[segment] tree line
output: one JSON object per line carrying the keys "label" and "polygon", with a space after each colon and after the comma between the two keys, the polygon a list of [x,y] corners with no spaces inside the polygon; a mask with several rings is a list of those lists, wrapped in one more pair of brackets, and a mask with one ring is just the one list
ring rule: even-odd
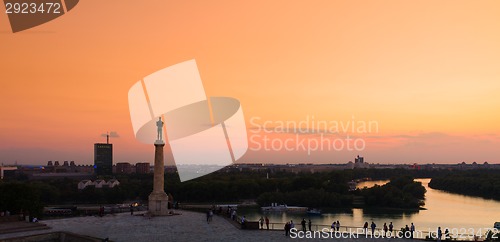
{"label": "tree line", "polygon": [[447,172],[441,176],[433,177],[429,185],[431,188],[465,195],[476,196],[491,199],[500,200],[500,174],[498,170],[478,169],[476,170],[472,170]]}
{"label": "tree line", "polygon": [[[401,169],[355,169],[316,173],[294,173],[268,170],[254,171],[237,171],[223,170],[195,179],[181,183],[176,173],[165,173],[165,192],[172,194],[175,200],[184,203],[203,203],[236,202],[244,200],[255,200],[261,205],[268,205],[273,202],[312,207],[348,207],[352,205],[353,196],[363,196],[368,206],[379,206],[412,207],[416,206],[415,199],[420,199],[416,194],[413,198],[408,195],[417,190],[416,184],[410,184],[406,187],[389,185],[355,192],[349,192],[348,182],[354,179],[369,177],[373,179],[387,179],[398,176],[421,177],[427,177],[437,175],[432,171],[420,171]],[[21,210],[40,211],[45,205],[100,204],[111,204],[122,203],[126,201],[147,201],[153,186],[153,174],[124,174],[100,178],[106,179],[115,178],[120,181],[120,185],[113,188],[100,188],[88,187],[79,191],[77,187],[79,181],[66,178],[60,179],[36,181],[24,180],[5,180],[0,182],[0,211],[9,210],[13,212]],[[270,178],[266,179],[269,172]],[[382,203],[379,201],[391,201]]]}

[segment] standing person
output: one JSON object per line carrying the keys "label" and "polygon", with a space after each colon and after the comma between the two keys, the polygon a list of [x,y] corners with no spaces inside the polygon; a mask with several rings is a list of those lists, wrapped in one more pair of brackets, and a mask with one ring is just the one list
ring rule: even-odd
{"label": "standing person", "polygon": [[389,227],[390,235],[392,238],[393,228],[394,226],[392,222],[390,222]]}
{"label": "standing person", "polygon": [[214,210],[210,209],[209,212],[209,218],[210,222],[213,220]]}
{"label": "standing person", "polygon": [[264,229],[263,225],[264,227],[264,218],[261,216],[260,220],[259,218],[260,225],[260,229]]}
{"label": "standing person", "polygon": [[293,220],[291,220],[290,223],[290,229],[293,229],[295,227],[295,223],[294,225]]}
{"label": "standing person", "polygon": [[133,210],[134,212],[133,206],[134,205],[130,204],[130,214],[133,215]]}
{"label": "standing person", "polygon": [[306,220],[303,218],[301,222],[302,227],[302,231],[305,232],[306,232]]}
{"label": "standing person", "polygon": [[335,230],[340,231],[340,223],[337,219],[336,228],[337,229]]}
{"label": "standing person", "polygon": [[437,241],[440,242],[441,240],[442,234],[441,227],[438,227],[437,234]]}
{"label": "standing person", "polygon": [[269,230],[269,219],[266,215],[265,220],[267,230]]}
{"label": "standing person", "polygon": [[364,226],[363,227],[363,228],[365,232],[366,235],[368,232],[368,222],[365,222]]}
{"label": "standing person", "polygon": [[210,221],[210,209],[208,209],[206,213],[206,220],[208,224]]}
{"label": "standing person", "polygon": [[289,222],[286,222],[285,226],[284,227],[285,232],[285,236],[288,237],[290,228],[290,226]]}
{"label": "standing person", "polygon": [[415,228],[414,224],[412,223],[411,222],[410,231],[410,238],[413,239]]}
{"label": "standing person", "polygon": [[372,221],[371,224],[371,228],[372,234],[373,236],[376,226],[376,224]]}
{"label": "standing person", "polygon": [[384,232],[384,236],[387,237],[388,227],[386,223],[384,223],[383,228]]}
{"label": "standing person", "polygon": [[232,220],[234,221],[236,218],[236,211],[237,210],[233,209],[231,215]]}
{"label": "standing person", "polygon": [[312,231],[312,224],[311,219],[309,219],[308,228],[309,226],[309,231]]}
{"label": "standing person", "polygon": [[331,226],[332,231],[335,231],[336,229],[336,221],[334,221]]}
{"label": "standing person", "polygon": [[244,215],[241,219],[241,225],[244,230],[246,227],[246,218]]}

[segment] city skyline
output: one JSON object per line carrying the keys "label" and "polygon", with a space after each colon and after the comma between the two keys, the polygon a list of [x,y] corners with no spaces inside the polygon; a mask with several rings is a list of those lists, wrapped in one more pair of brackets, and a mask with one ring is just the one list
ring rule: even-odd
{"label": "city skyline", "polygon": [[[152,161],[152,145],[141,144],[134,138],[127,101],[128,88],[145,76],[170,65],[191,59],[196,60],[207,96],[230,96],[240,100],[246,120],[249,138],[255,138],[240,162],[299,163],[346,163],[358,154],[375,163],[484,163],[500,163],[500,116],[497,111],[500,107],[500,74],[498,68],[500,54],[500,1],[443,1],[403,2],[398,1],[366,2],[361,5],[349,1],[285,2],[254,1],[250,3],[229,1],[189,3],[180,2],[138,3],[115,1],[84,1],[67,16],[19,33],[12,34],[6,14],[0,14],[0,49],[1,81],[0,162],[7,164],[45,164],[49,160],[73,160],[80,164],[93,164],[93,143],[104,143],[106,131],[112,132],[114,163]],[[319,133],[328,138],[362,138],[367,146],[362,151],[334,150],[255,150],[265,134],[270,140],[310,139]],[[370,132],[333,132],[311,127],[297,131],[288,128],[267,133],[257,127],[269,121],[268,128],[275,129],[282,122],[296,123],[313,118],[317,121],[345,123],[377,121],[377,129]]]}

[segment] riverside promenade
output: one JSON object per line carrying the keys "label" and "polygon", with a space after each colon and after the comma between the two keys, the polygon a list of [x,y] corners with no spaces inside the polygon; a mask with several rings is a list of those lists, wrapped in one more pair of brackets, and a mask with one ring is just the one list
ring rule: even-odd
{"label": "riverside promenade", "polygon": [[109,238],[110,241],[126,242],[131,241],[135,242],[140,241],[253,241],[326,241],[339,240],[347,242],[362,241],[379,241],[410,242],[413,240],[391,238],[369,239],[362,237],[358,238],[338,239],[329,238],[315,239],[294,239],[285,237],[283,231],[271,230],[242,230],[223,217],[215,216],[209,225],[206,221],[206,215],[202,213],[180,210],[181,215],[148,218],[137,213],[130,215],[129,213],[109,214],[102,217],[97,216],[77,217],[60,219],[46,220],[40,221],[51,228],[41,231],[34,231],[4,234],[0,234],[0,242],[4,239],[36,234],[63,231],[100,238]]}

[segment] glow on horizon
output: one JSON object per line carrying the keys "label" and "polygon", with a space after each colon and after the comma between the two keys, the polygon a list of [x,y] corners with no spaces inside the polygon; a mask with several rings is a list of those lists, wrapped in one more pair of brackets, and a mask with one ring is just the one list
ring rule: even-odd
{"label": "glow on horizon", "polygon": [[[207,96],[230,96],[240,99],[247,121],[256,116],[269,121],[283,120],[299,121],[313,114],[317,120],[348,121],[353,115],[358,120],[376,120],[380,126],[379,133],[364,135],[368,147],[361,154],[370,162],[391,163],[413,162],[428,163],[488,162],[499,163],[500,124],[500,74],[498,70],[500,59],[500,1],[361,1],[251,1],[187,2],[183,1],[137,2],[82,0],[70,15],[20,33],[12,34],[5,14],[0,14],[1,84],[0,163],[45,164],[47,160],[74,160],[79,164],[92,164],[93,143],[104,141],[100,134],[107,131],[116,131],[120,137],[113,138],[115,161],[139,162],[152,160],[152,148],[135,141],[128,113],[127,94],[129,86],[149,73],[185,60],[196,58]],[[359,152],[316,152],[309,156],[302,152],[249,152],[243,157],[245,161],[289,162],[293,161],[346,163]],[[287,139],[289,134],[272,134],[276,139]]]}

